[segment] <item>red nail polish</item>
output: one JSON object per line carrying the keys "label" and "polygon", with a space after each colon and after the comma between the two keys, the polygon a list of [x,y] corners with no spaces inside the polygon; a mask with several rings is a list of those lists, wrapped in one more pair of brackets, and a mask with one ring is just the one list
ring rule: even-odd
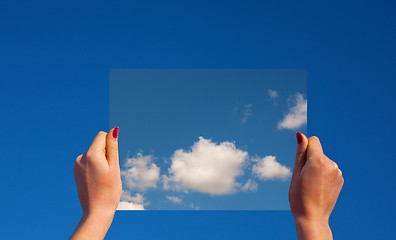
{"label": "red nail polish", "polygon": [[299,132],[296,133],[297,142],[299,145],[302,141],[303,137],[301,133]]}
{"label": "red nail polish", "polygon": [[116,138],[118,137],[119,129],[119,127],[115,127],[113,131],[113,137]]}

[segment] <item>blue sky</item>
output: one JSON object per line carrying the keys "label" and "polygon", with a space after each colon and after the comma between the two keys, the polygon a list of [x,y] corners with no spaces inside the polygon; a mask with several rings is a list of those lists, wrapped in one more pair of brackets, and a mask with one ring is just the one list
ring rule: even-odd
{"label": "blue sky", "polygon": [[[71,167],[77,156],[86,151],[97,131],[109,129],[109,70],[115,69],[307,69],[308,124],[307,134],[320,136],[325,153],[339,165],[343,172],[345,184],[330,221],[335,237],[339,239],[388,239],[395,235],[394,228],[396,185],[394,178],[395,106],[396,65],[394,1],[265,2],[261,1],[201,1],[188,3],[184,1],[107,2],[89,1],[1,1],[0,14],[1,49],[0,58],[0,88],[2,137],[0,141],[3,162],[0,172],[2,190],[1,213],[2,239],[66,239],[78,223],[81,213]],[[293,220],[290,211],[165,211],[117,212],[108,235],[108,239],[168,239],[296,239]]]}
{"label": "blue sky", "polygon": [[135,209],[162,210],[166,209],[238,210],[289,210],[288,191],[295,153],[295,131],[306,132],[307,116],[306,70],[302,69],[265,70],[248,69],[209,70],[205,69],[187,70],[153,69],[155,70],[111,69],[110,74],[110,127],[118,125],[123,132],[119,139],[120,163],[124,166],[121,173],[124,191],[120,208]]}

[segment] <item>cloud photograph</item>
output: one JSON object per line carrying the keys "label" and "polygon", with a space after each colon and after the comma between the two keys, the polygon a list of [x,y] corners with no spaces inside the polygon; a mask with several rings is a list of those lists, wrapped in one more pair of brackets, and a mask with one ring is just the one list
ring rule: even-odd
{"label": "cloud photograph", "polygon": [[117,210],[284,210],[289,209],[287,194],[294,162],[294,146],[293,131],[307,132],[307,110],[306,71],[301,69],[268,70],[264,69],[241,70],[235,69],[207,70],[203,69],[187,70],[161,70],[115,69],[110,71],[110,125],[117,123],[123,130],[123,135],[119,137],[119,147],[122,185],[123,191]]}

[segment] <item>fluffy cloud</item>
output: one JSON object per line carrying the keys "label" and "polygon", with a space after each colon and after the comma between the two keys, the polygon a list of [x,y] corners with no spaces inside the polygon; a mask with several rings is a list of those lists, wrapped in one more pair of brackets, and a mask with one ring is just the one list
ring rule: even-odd
{"label": "fluffy cloud", "polygon": [[270,89],[269,88],[268,92],[270,99],[273,99],[274,100],[278,98],[279,96],[278,92],[274,90]]}
{"label": "fluffy cloud", "polygon": [[117,207],[117,210],[145,210],[143,204],[137,204],[132,202],[124,201],[120,201]]}
{"label": "fluffy cloud", "polygon": [[242,116],[242,120],[241,118],[242,123],[246,123],[248,118],[249,117],[253,115],[252,108],[251,110],[252,104],[246,104],[245,106],[244,104],[242,111],[241,110]]}
{"label": "fluffy cloud", "polygon": [[276,161],[276,157],[274,156],[267,156],[263,158],[254,160],[257,162],[253,165],[252,172],[259,178],[263,180],[278,179],[284,180],[288,179],[291,175],[291,173],[290,169],[285,166],[282,165]]}
{"label": "fluffy cloud", "polygon": [[164,189],[172,187],[179,190],[192,190],[200,192],[207,193],[214,195],[221,195],[234,193],[239,185],[235,178],[243,173],[242,168],[244,163],[248,156],[247,152],[237,149],[233,143],[225,141],[218,144],[211,142],[212,141],[199,136],[199,141],[195,142],[189,151],[181,149],[175,151],[171,159],[172,163],[168,170],[170,177],[164,176]]}
{"label": "fluffy cloud", "polygon": [[130,192],[129,192],[125,190],[122,191],[121,200],[118,205],[117,210],[145,210],[144,206],[148,205],[150,203],[144,203],[144,199],[142,195],[143,194],[138,193],[137,192],[135,196],[131,196]]}
{"label": "fluffy cloud", "polygon": [[166,198],[172,202],[176,204],[180,204],[182,201],[182,199],[178,197],[174,196],[167,196]]}
{"label": "fluffy cloud", "polygon": [[130,195],[130,193],[128,191],[122,190],[121,200],[129,201],[139,204],[143,204],[144,200],[143,196],[139,193],[136,193],[136,195],[134,197]]}
{"label": "fluffy cloud", "polygon": [[123,182],[128,189],[132,190],[136,190],[143,191],[148,188],[156,188],[156,184],[159,179],[160,169],[155,165],[157,164],[152,163],[153,159],[152,155],[143,156],[141,153],[138,153],[136,157],[127,159],[124,165],[124,170],[121,171],[121,175],[123,179]]}
{"label": "fluffy cloud", "polygon": [[288,99],[294,103],[289,109],[289,112],[285,115],[283,120],[279,122],[278,127],[280,129],[296,129],[302,126],[307,124],[307,99],[304,99],[304,96],[300,93],[296,93],[295,95]]}
{"label": "fluffy cloud", "polygon": [[241,190],[245,192],[248,191],[257,191],[258,185],[256,182],[250,179],[242,186]]}

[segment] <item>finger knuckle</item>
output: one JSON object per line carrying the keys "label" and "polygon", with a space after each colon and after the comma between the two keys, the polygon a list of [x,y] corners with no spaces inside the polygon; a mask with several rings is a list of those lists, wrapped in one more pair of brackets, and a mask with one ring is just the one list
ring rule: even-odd
{"label": "finger knuckle", "polygon": [[93,157],[94,153],[94,151],[92,150],[88,150],[86,153],[86,158],[89,159]]}
{"label": "finger knuckle", "polygon": [[319,141],[319,138],[316,136],[311,136],[309,139],[309,141]]}
{"label": "finger knuckle", "polygon": [[97,135],[107,135],[107,133],[103,131],[99,131]]}
{"label": "finger knuckle", "polygon": [[322,167],[326,167],[327,166],[327,162],[324,156],[325,155],[319,155],[317,158],[317,163],[321,165]]}
{"label": "finger knuckle", "polygon": [[338,164],[333,161],[329,160],[328,164],[328,168],[331,170],[338,171],[339,167],[338,169]]}
{"label": "finger knuckle", "polygon": [[76,171],[78,167],[78,162],[75,162],[73,165],[73,171]]}
{"label": "finger knuckle", "polygon": [[83,154],[79,155],[76,159],[76,162],[79,162],[83,156]]}
{"label": "finger knuckle", "polygon": [[96,158],[98,157],[98,152],[94,150],[88,150],[86,154],[86,157],[87,161],[91,161]]}
{"label": "finger knuckle", "polygon": [[313,159],[312,164],[313,167],[319,170],[325,170],[327,167],[327,165],[324,158],[318,155],[318,156],[315,157],[315,159]]}

